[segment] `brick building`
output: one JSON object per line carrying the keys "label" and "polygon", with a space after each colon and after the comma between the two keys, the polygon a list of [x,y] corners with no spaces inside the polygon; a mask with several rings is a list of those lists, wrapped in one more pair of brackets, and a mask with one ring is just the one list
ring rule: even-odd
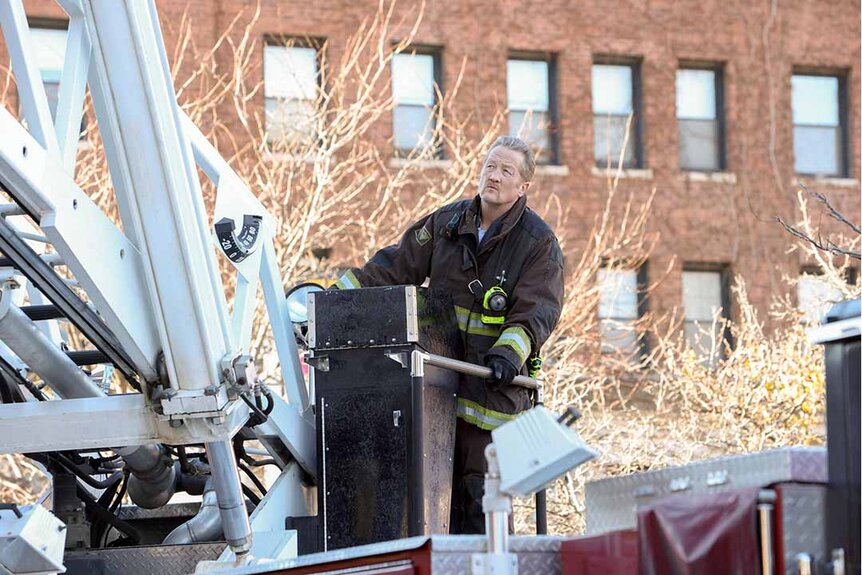
{"label": "brick building", "polygon": [[[398,105],[391,119],[380,123],[381,142],[393,137],[397,149],[415,145],[434,95],[426,86],[433,80],[444,90],[455,83],[463,59],[470,89],[461,90],[456,104],[482,118],[507,107],[512,131],[528,121],[527,132],[542,154],[534,194],[556,193],[573,212],[566,247],[571,254],[585,238],[607,195],[606,156],[617,159],[628,116],[633,119],[620,188],[642,202],[656,189],[650,226],[662,235],[644,270],[612,270],[599,276],[608,295],[600,313],[624,325],[647,307],[659,312],[680,308],[688,320],[706,320],[717,305],[734,315],[726,278],[739,273],[746,279],[752,301],[765,311],[771,297],[791,290],[783,277],[798,277],[808,263],[788,251],[790,237],[772,220],[776,216],[796,218],[795,183],[799,180],[827,195],[839,209],[857,219],[860,211],[860,76],[860,4],[846,0],[767,2],[720,2],[716,0],[555,0],[483,3],[472,0],[428,0],[414,43],[420,56],[395,60],[393,84]],[[288,105],[294,118],[302,117],[305,81],[314,81],[315,49],[301,43],[288,47],[267,39],[282,37],[326,39],[333,60],[362,20],[378,7],[372,0],[322,0],[315,2],[259,0],[261,14],[256,26],[266,84],[260,107]],[[256,5],[244,0],[158,0],[161,20],[176,22],[188,11],[198,46],[212,45],[239,9]],[[62,28],[63,13],[49,0],[31,0],[26,3],[33,28]],[[667,269],[671,270],[644,305],[633,291],[652,271]],[[397,33],[405,33],[418,3],[402,1],[396,9],[407,21]],[[291,79],[285,76],[288,64],[295,67]]]}

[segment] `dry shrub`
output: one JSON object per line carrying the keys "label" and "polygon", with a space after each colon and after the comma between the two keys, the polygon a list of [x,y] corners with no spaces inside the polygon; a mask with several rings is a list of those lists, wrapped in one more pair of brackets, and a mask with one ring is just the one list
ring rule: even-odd
{"label": "dry shrub", "polygon": [[[736,276],[732,292],[738,313],[735,321],[713,320],[719,325],[707,327],[704,334],[726,329],[732,345],[718,343],[710,353],[714,361],[705,361],[687,343],[678,317],[646,318],[639,330],[651,331],[649,355],[638,362],[627,356],[597,352],[597,296],[594,292],[595,273],[604,259],[602,249],[623,240],[614,234],[625,228],[628,245],[644,245],[644,225],[627,225],[624,216],[617,225],[597,226],[583,256],[566,283],[569,296],[559,328],[543,352],[553,359],[544,375],[548,408],[561,412],[569,403],[577,406],[584,416],[576,425],[584,440],[602,453],[597,460],[574,470],[548,489],[548,520],[550,533],[578,533],[584,529],[583,485],[589,480],[632,473],[729,454],[752,452],[789,445],[823,445],[825,441],[825,389],[823,347],[809,342],[802,314],[790,294],[776,294],[769,309],[773,329],[766,331],[761,313],[749,300],[744,280]],[[847,300],[861,297],[860,283],[847,284],[849,258],[843,254],[829,254],[807,241],[795,241],[788,234],[788,249],[801,251],[822,270],[822,278]],[[819,228],[804,195],[800,192],[798,228],[816,239],[826,235]],[[532,501],[517,501],[516,522],[520,534],[535,529]],[[828,240],[849,250],[858,249],[859,238],[833,234]],[[641,212],[633,221],[639,222],[648,215]]]}

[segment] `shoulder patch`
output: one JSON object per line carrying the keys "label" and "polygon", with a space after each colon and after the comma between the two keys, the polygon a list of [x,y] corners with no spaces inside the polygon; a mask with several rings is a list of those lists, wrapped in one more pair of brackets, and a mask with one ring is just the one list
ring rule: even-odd
{"label": "shoulder patch", "polygon": [[420,246],[423,246],[431,240],[432,236],[425,226],[415,232],[415,238],[417,242]]}

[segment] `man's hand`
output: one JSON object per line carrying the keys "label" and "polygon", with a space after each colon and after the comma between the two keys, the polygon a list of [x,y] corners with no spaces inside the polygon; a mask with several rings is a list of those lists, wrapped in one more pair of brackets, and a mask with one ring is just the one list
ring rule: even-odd
{"label": "man's hand", "polygon": [[518,371],[516,367],[508,360],[498,355],[488,355],[485,359],[485,363],[492,370],[492,374],[488,381],[490,382],[492,387],[496,390],[500,389],[502,386],[511,384]]}

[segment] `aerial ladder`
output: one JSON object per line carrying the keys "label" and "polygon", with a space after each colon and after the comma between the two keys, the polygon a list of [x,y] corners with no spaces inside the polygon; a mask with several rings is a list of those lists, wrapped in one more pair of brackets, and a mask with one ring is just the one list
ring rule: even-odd
{"label": "aerial ladder", "polygon": [[[0,22],[17,84],[23,123],[5,109],[0,112],[0,183],[15,205],[4,206],[0,226],[4,275],[0,332],[3,375],[17,391],[31,386],[26,377],[33,371],[54,393],[51,401],[38,388],[17,403],[0,405],[3,453],[65,452],[112,448],[130,473],[128,493],[140,507],[158,507],[168,502],[180,482],[179,471],[165,445],[205,444],[211,489],[218,501],[219,524],[232,553],[241,558],[254,550],[252,534],[231,441],[266,396],[267,421],[254,429],[282,468],[281,490],[301,495],[315,472],[314,427],[273,244],[273,220],[177,104],[154,1],[60,0],[69,20],[66,56],[55,121],[52,117],[32,48],[27,19],[21,0],[0,2]],[[85,91],[89,86],[122,226],[111,221],[75,182],[74,176]],[[287,401],[263,388],[255,375],[253,359],[247,354],[258,289],[263,293],[281,365]],[[229,228],[222,247],[237,271],[233,312],[229,314],[197,173],[199,167],[217,188],[216,219]],[[136,393],[111,395],[79,366],[96,364],[116,369]],[[58,318],[74,324],[93,346],[89,351],[67,352],[59,345]],[[306,497],[281,497],[286,514],[307,515]],[[21,307],[24,291],[30,292],[29,305]],[[73,466],[67,456],[52,459]]]}

